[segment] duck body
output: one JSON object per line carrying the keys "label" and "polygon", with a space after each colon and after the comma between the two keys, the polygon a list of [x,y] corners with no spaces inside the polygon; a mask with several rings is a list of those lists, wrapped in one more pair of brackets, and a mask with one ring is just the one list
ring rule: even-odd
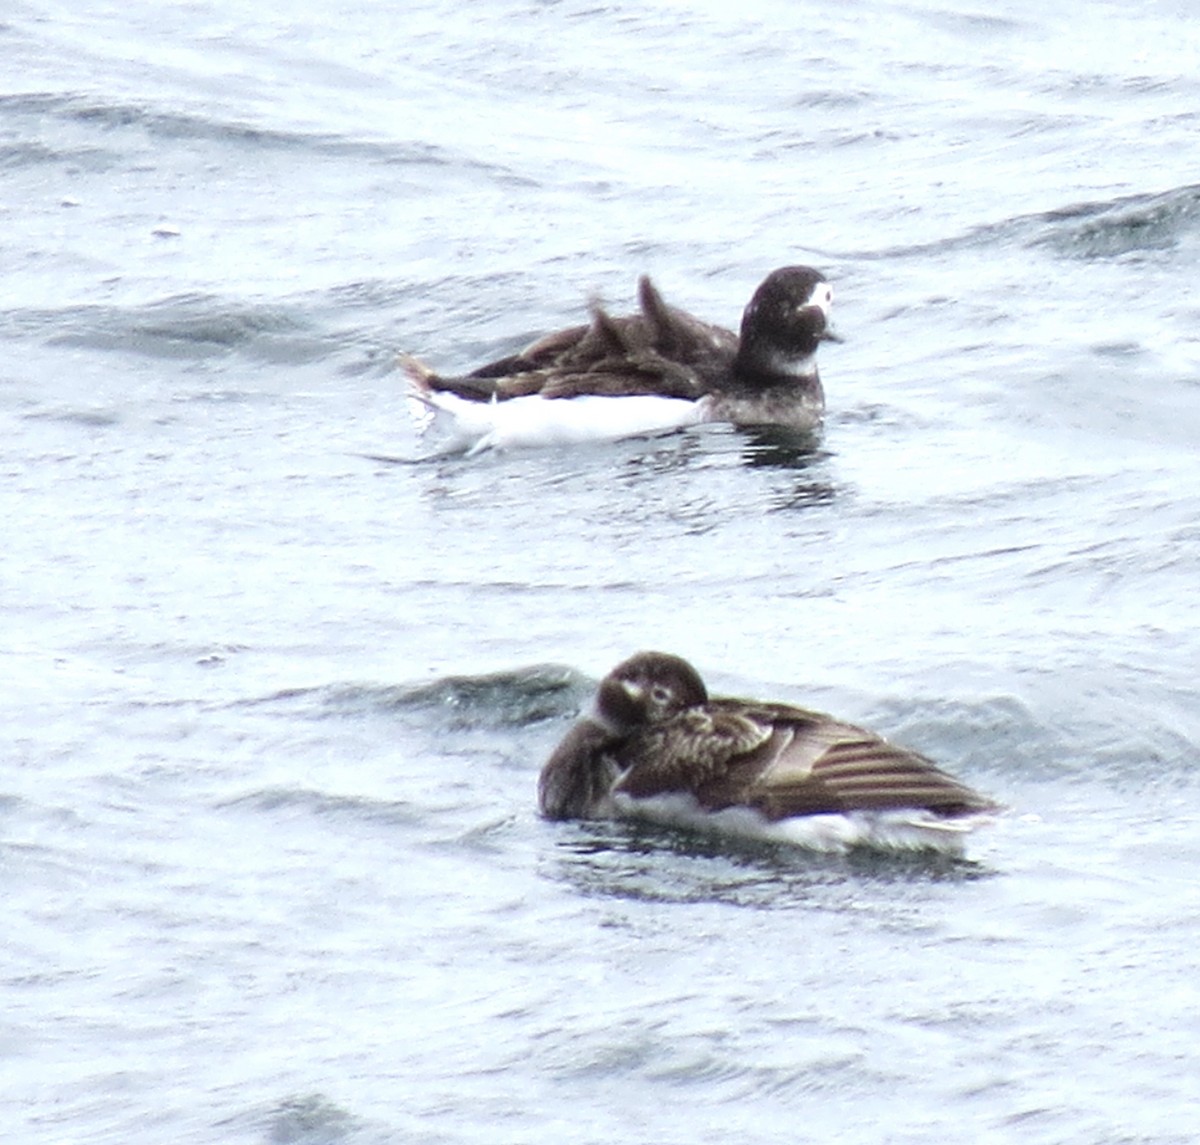
{"label": "duck body", "polygon": [[643,652],[618,665],[600,684],[593,711],[578,721],[546,762],[539,779],[539,808],[548,819],[641,818],[672,825],[796,844],[818,850],[841,852],[856,847],[962,853],[967,835],[996,816],[1000,806],[946,773],[925,756],[893,744],[874,732],[789,704],[709,696],[701,678],[685,660],[664,653]]}
{"label": "duck body", "polygon": [[546,335],[518,353],[486,364],[461,377],[442,377],[412,357],[401,358],[424,429],[438,423],[456,446],[472,450],[612,439],[666,432],[702,422],[723,421],[738,425],[775,425],[806,433],[820,426],[825,403],[815,359],[820,340],[832,338],[827,328],[832,291],[821,273],[806,267],[789,267],[774,271],[757,290],[743,316],[740,335],[667,305],[648,277],[639,279],[639,313],[615,318],[595,305],[589,323]]}

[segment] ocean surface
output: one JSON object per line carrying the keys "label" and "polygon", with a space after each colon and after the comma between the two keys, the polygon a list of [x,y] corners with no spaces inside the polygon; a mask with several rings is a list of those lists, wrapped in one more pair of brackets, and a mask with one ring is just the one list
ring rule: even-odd
{"label": "ocean surface", "polygon": [[[1183,3],[701,0],[278,3],[5,0],[0,22],[0,1116],[6,1141],[47,1145],[491,1143],[1194,1142],[1200,1107],[1200,18]],[[925,753],[1010,809],[959,861],[859,854],[839,858],[623,825],[543,823],[533,802],[539,766],[610,666],[642,647],[688,656],[717,691],[800,702],[864,724]],[[596,447],[437,458],[412,427],[396,354],[414,352],[444,371],[467,368],[581,316],[592,297],[624,311],[648,271],[672,302],[730,327],[767,271],[794,262],[820,266],[834,285],[838,343],[821,349],[829,415],[819,450],[719,427]]]}

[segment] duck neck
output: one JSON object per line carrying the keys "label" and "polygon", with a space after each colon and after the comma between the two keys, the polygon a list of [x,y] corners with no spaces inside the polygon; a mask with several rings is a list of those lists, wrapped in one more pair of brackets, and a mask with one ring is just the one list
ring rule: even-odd
{"label": "duck neck", "polygon": [[614,779],[614,767],[606,752],[617,740],[609,729],[586,716],[577,722],[551,755],[539,778],[539,805],[543,815],[551,819],[590,817],[602,807]]}
{"label": "duck neck", "polygon": [[826,328],[826,313],[819,305],[809,305],[782,315],[752,301],[743,318],[733,372],[739,384],[746,389],[776,388],[805,389],[818,388],[817,351]]}
{"label": "duck neck", "polygon": [[820,385],[815,346],[810,352],[797,354],[774,347],[765,347],[751,339],[741,342],[733,367],[733,373],[739,387],[748,390],[782,388],[820,391]]}

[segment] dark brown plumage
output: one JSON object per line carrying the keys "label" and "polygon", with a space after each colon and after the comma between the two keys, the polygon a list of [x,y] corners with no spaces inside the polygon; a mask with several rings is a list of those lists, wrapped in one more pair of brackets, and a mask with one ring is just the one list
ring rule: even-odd
{"label": "dark brown plumage", "polygon": [[923,755],[895,745],[871,731],[793,705],[728,698],[709,698],[699,674],[678,656],[644,651],[619,664],[601,683],[594,712],[580,720],[547,761],[538,782],[541,813],[554,819],[637,814],[640,805],[664,796],[686,796],[700,815],[742,807],[769,824],[806,816],[835,813],[920,812],[923,823],[948,826],[998,809],[998,805],[946,773]]}
{"label": "dark brown plumage", "polygon": [[668,305],[647,276],[638,281],[639,312],[617,317],[594,305],[589,323],[545,335],[518,353],[484,365],[461,377],[442,377],[411,357],[401,361],[419,396],[435,405],[440,394],[473,402],[501,402],[524,397],[563,399],[585,396],[656,396],[708,402],[699,420],[726,421],[747,425],[780,424],[807,431],[819,424],[825,403],[815,360],[819,342],[833,338],[826,326],[833,293],[822,274],[806,266],[777,269],[761,284],[745,310],[739,335]]}

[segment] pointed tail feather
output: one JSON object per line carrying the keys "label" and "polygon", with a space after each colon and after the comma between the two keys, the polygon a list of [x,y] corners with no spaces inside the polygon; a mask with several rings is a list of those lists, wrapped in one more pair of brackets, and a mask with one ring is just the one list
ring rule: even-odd
{"label": "pointed tail feather", "polygon": [[413,387],[426,394],[432,391],[431,381],[439,376],[415,356],[407,353],[402,353],[397,356],[397,364]]}
{"label": "pointed tail feather", "polygon": [[472,453],[489,447],[492,428],[491,402],[473,402],[443,391],[433,384],[440,377],[413,355],[403,354],[398,357],[398,364],[408,382],[407,395],[410,413],[418,433],[422,438],[431,434],[437,438],[437,454],[457,453],[467,450]]}

